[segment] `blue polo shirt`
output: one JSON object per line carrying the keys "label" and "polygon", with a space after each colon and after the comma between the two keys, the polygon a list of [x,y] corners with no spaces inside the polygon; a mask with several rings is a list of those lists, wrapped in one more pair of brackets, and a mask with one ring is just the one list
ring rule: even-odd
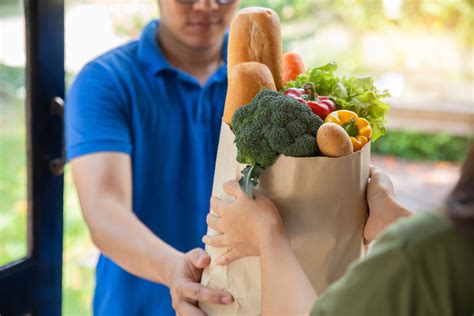
{"label": "blue polo shirt", "polygon": [[[84,155],[99,152],[120,152],[130,155],[132,163],[133,181],[133,210],[141,221],[159,237],[177,249],[184,252],[196,247],[202,247],[201,240],[207,229],[205,218],[209,208],[217,146],[227,86],[226,62],[219,68],[202,88],[195,78],[169,64],[155,40],[159,21],[152,21],[144,29],[140,39],[121,46],[99,57],[85,66],[75,80],[67,96],[66,109],[66,139],[68,160]],[[96,271],[96,286],[93,307],[95,315],[174,315],[169,292],[164,286],[141,279],[125,271],[105,256],[101,254]],[[226,61],[227,40],[226,35],[222,55]]]}

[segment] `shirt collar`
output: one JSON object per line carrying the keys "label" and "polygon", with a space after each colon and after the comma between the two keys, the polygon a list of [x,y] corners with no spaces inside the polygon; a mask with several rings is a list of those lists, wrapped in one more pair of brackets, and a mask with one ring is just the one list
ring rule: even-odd
{"label": "shirt collar", "polygon": [[[145,68],[150,74],[155,75],[161,71],[167,69],[181,73],[181,71],[170,64],[164,55],[156,40],[156,36],[159,25],[159,20],[153,20],[145,26],[145,27],[138,42],[138,59],[145,67]],[[227,59],[228,37],[228,30],[225,35],[222,52],[223,64],[215,75],[217,75],[217,80],[226,79],[226,75],[222,75],[223,69],[227,69]]]}
{"label": "shirt collar", "polygon": [[144,65],[146,70],[152,74],[156,74],[162,70],[167,69],[175,69],[167,60],[158,44],[156,40],[156,36],[159,25],[159,20],[153,20],[145,26],[143,30],[140,38],[138,42],[138,58],[140,62]]}

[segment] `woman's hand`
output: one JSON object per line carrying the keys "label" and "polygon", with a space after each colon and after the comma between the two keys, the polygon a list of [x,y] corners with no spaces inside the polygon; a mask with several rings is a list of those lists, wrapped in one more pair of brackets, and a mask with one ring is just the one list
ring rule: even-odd
{"label": "woman's hand", "polygon": [[387,227],[401,217],[412,214],[398,203],[395,198],[394,188],[391,180],[388,175],[379,168],[372,165],[370,167],[369,183],[367,190],[367,198],[369,209],[369,216],[364,229],[364,239],[368,242],[375,240],[385,229]]}
{"label": "woman's hand", "polygon": [[264,196],[259,191],[254,191],[255,199],[250,198],[241,190],[238,181],[229,181],[224,184],[223,189],[227,194],[235,197],[235,201],[229,202],[213,197],[211,199],[211,209],[215,214],[208,214],[207,221],[209,227],[223,234],[216,236],[204,235],[203,242],[210,246],[217,247],[225,247],[230,249],[227,252],[217,258],[215,263],[220,265],[227,264],[239,258],[250,256],[259,256],[261,248],[269,245],[274,237],[287,237],[279,214],[273,202]]}

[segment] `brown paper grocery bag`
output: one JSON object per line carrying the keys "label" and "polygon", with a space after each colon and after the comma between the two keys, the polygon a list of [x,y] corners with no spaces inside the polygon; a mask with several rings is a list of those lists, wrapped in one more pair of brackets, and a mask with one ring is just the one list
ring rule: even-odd
{"label": "brown paper grocery bag", "polygon": [[[361,256],[363,229],[367,214],[365,194],[369,173],[370,143],[360,151],[347,156],[338,158],[316,157],[300,158],[280,156],[272,167],[268,168],[262,172],[258,189],[276,203],[296,255],[303,269],[319,295],[332,283],[344,274],[349,264]],[[232,305],[219,305],[200,303],[200,307],[209,315],[261,315],[261,293],[260,264],[258,256],[239,259],[225,267],[212,264],[203,272],[202,284],[217,288],[224,288],[234,295],[235,301]],[[231,179],[240,179],[240,171],[246,166],[236,163],[237,150],[234,142],[234,135],[227,124],[222,123],[213,187],[213,195],[223,199],[232,199],[222,191],[222,184]],[[221,248],[205,247],[213,260],[227,250]],[[208,234],[218,234],[210,229]]]}

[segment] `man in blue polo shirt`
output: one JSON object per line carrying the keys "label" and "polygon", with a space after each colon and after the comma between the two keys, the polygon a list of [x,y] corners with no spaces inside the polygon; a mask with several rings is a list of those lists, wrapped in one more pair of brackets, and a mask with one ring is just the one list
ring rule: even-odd
{"label": "man in blue polo shirt", "polygon": [[227,86],[226,69],[226,30],[238,5],[239,0],[159,0],[161,20],[148,24],[139,39],[110,51],[86,65],[76,79],[67,97],[66,114],[67,157],[71,164],[82,210],[93,241],[101,251],[96,273],[96,286],[93,306],[95,315],[175,315],[174,308],[179,315],[203,315],[196,305],[197,300],[225,304],[232,303],[233,297],[223,290],[204,287],[199,284],[202,269],[208,265],[210,259],[202,249],[201,239],[206,231],[205,217],[208,211],[221,119]]}

